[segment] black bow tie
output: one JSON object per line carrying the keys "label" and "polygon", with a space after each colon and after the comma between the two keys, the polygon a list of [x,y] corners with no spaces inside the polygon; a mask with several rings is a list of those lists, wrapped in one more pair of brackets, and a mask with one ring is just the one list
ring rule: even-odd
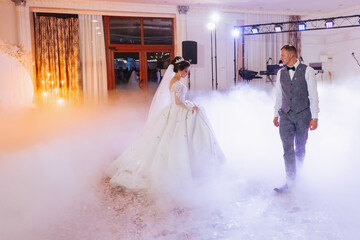
{"label": "black bow tie", "polygon": [[291,70],[295,71],[295,67],[294,66],[292,67],[287,66],[287,69],[288,71]]}

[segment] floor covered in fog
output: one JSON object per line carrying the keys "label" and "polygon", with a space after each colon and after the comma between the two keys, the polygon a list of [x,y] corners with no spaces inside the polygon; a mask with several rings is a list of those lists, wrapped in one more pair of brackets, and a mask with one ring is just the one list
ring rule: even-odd
{"label": "floor covered in fog", "polygon": [[154,196],[143,193],[134,193],[111,189],[103,172],[104,168],[122,152],[140,133],[145,122],[150,100],[147,96],[138,97],[132,96],[112,99],[106,106],[68,106],[46,107],[0,113],[0,239],[99,239],[103,240],[120,239],[170,239],[189,240],[210,239],[223,240],[256,239],[287,240],[292,239],[317,240],[360,239],[360,181],[358,177],[360,168],[359,150],[360,142],[360,78],[354,78],[339,84],[319,83],[320,110],[318,130],[309,133],[306,159],[295,190],[288,194],[277,195],[272,189],[283,184],[284,174],[281,143],[277,128],[272,125],[274,96],[272,91],[252,87],[247,83],[223,93],[193,94],[193,100],[204,107],[227,160],[214,178],[204,179],[197,192],[187,197],[181,191],[176,199],[165,196]]}

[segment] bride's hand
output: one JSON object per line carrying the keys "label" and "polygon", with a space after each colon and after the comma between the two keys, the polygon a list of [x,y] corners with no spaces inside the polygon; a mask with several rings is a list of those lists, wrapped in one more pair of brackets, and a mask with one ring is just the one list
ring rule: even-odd
{"label": "bride's hand", "polygon": [[198,109],[199,108],[195,105],[192,109],[193,114],[195,110],[196,112]]}

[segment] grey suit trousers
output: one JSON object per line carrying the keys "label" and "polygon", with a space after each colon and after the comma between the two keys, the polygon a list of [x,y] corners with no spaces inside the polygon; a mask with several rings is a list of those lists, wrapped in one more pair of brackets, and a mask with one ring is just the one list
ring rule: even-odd
{"label": "grey suit trousers", "polygon": [[311,120],[311,116],[310,107],[298,113],[291,110],[287,113],[284,113],[280,108],[279,113],[280,118],[279,123],[279,131],[283,146],[285,166],[287,180],[294,181],[296,176],[296,167],[297,163],[302,165],[305,155],[305,148],[308,137],[309,125]]}

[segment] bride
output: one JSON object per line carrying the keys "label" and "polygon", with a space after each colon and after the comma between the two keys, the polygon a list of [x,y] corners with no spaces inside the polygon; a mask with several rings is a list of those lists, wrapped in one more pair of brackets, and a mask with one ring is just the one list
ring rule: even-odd
{"label": "bride", "polygon": [[178,191],[191,188],[196,180],[207,174],[223,161],[224,157],[215,137],[209,122],[204,112],[200,107],[189,101],[185,100],[185,95],[187,91],[187,87],[180,81],[187,76],[190,68],[190,63],[181,57],[176,57],[169,66],[153,99],[149,114],[148,120],[143,132],[116,160],[111,163],[106,172],[110,179],[110,183],[112,187],[119,187],[134,191],[143,190],[154,192],[168,192],[172,190]]}

